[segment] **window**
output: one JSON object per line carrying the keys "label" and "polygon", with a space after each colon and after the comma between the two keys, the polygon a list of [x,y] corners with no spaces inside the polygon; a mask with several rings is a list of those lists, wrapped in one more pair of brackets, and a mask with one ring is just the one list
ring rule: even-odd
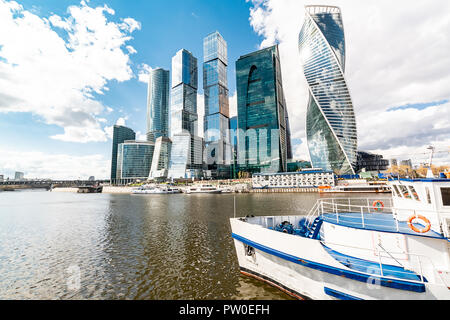
{"label": "window", "polygon": [[444,206],[450,206],[450,188],[441,188],[442,201]]}
{"label": "window", "polygon": [[394,192],[394,195],[397,197],[401,197],[400,194],[400,193],[396,185],[393,185],[393,188],[392,188]]}
{"label": "window", "polygon": [[416,201],[420,201],[417,193],[414,187],[412,186],[408,186],[408,187],[410,191],[410,195],[411,193]]}
{"label": "window", "polygon": [[430,192],[428,187],[425,187],[427,199],[427,201],[430,205],[431,203],[431,199]]}
{"label": "window", "polygon": [[407,199],[411,199],[411,195],[409,194],[408,190],[405,185],[400,185],[399,188],[400,188],[400,192],[403,196],[403,197]]}

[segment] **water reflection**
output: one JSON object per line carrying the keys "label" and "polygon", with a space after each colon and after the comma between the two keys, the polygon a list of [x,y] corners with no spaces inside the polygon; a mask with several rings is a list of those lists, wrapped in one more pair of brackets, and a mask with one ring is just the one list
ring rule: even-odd
{"label": "water reflection", "polygon": [[[82,194],[39,192],[0,193],[0,299],[290,299],[285,294],[263,283],[240,275],[228,219],[233,216],[233,195],[130,195]],[[318,194],[238,194],[236,198],[237,216],[253,215],[278,215],[301,214],[315,203]],[[77,274],[75,268],[79,268],[79,287],[74,286]]]}

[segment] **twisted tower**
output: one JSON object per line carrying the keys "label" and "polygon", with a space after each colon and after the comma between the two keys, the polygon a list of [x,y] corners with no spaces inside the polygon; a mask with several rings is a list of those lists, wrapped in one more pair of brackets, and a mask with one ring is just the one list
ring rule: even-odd
{"label": "twisted tower", "polygon": [[345,41],[343,24],[340,8],[332,6],[305,6],[306,15],[305,20],[299,36],[299,49],[305,76],[309,87],[309,98],[306,121],[307,142],[311,160],[313,166],[333,171],[337,174],[354,174],[357,160],[357,133],[355,117],[351,97],[345,78]]}

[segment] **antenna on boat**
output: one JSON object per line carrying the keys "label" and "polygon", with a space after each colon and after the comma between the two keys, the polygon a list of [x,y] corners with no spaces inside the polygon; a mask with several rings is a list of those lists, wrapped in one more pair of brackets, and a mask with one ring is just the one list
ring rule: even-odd
{"label": "antenna on boat", "polygon": [[426,149],[431,150],[430,158],[429,162],[429,166],[427,172],[427,178],[434,178],[434,175],[432,171],[432,159],[434,154],[435,148],[432,146],[430,146]]}
{"label": "antenna on boat", "polygon": [[234,193],[234,208],[233,206],[234,212],[234,218],[236,218],[236,196]]}

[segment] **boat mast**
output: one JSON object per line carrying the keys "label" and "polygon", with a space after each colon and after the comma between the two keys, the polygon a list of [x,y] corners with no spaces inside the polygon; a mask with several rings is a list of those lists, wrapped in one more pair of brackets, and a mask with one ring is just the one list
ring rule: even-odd
{"label": "boat mast", "polygon": [[435,148],[432,146],[430,146],[426,149],[431,150],[430,158],[429,162],[429,166],[427,172],[427,178],[434,178],[434,175],[432,171],[432,159],[434,154]]}

